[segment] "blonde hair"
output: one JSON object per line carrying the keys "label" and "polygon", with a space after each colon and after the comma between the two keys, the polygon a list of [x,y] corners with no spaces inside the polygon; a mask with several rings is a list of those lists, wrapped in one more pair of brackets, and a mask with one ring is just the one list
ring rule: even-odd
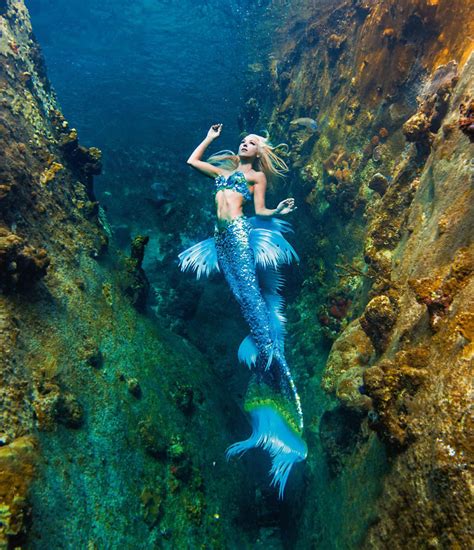
{"label": "blonde hair", "polygon": [[[283,176],[290,170],[285,162],[275,151],[281,150],[287,152],[288,150],[288,145],[283,143],[273,146],[270,142],[268,138],[254,134],[248,134],[255,138],[257,142],[257,149],[259,156],[254,163],[254,169],[264,172],[268,179],[274,176]],[[238,166],[240,161],[239,156],[229,150],[223,150],[212,155],[206,160],[210,163],[227,169],[231,169],[235,170]]]}

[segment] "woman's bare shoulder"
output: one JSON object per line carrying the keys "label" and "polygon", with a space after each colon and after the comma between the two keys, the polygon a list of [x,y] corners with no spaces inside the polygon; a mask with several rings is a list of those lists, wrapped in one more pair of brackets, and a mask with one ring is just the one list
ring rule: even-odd
{"label": "woman's bare shoulder", "polygon": [[247,180],[255,184],[264,183],[266,183],[267,180],[264,172],[260,171],[256,171],[252,169],[253,170],[250,170],[247,176]]}

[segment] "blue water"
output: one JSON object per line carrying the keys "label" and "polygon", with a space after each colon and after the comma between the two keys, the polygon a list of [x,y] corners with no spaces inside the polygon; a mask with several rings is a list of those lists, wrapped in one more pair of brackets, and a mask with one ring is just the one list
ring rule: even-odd
{"label": "blue water", "polygon": [[27,2],[36,34],[46,57],[49,75],[66,115],[78,129],[82,140],[103,148],[138,146],[184,156],[202,135],[212,121],[221,121],[226,125],[224,147],[234,147],[238,141],[237,116],[252,84],[252,69],[247,65],[264,62],[269,53],[271,30],[263,33],[256,23],[265,12],[264,2],[221,0],[208,0],[203,2],[150,0],[131,2],[120,0],[88,1],[32,0]]}

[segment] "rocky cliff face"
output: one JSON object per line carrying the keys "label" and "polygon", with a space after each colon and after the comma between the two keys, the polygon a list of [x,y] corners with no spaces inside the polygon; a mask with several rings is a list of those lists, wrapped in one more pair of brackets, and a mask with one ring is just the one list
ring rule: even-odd
{"label": "rocky cliff face", "polygon": [[[290,136],[292,165],[300,169],[292,188],[303,205],[297,232],[311,231],[306,245],[309,256],[303,289],[293,308],[290,327],[295,342],[294,361],[305,384],[304,402],[314,445],[309,462],[307,495],[296,540],[300,547],[354,547],[360,544],[373,548],[467,547],[469,543],[469,455],[468,394],[472,368],[473,238],[473,63],[469,3],[440,1],[346,2],[309,9],[305,21],[295,17],[283,30],[284,38],[269,67],[276,107],[272,107],[273,132]],[[381,484],[374,488],[370,477],[377,463]],[[327,362],[321,361],[321,351],[333,341]],[[306,350],[297,342],[306,339]],[[313,128],[304,118],[314,119]]]}
{"label": "rocky cliff face", "polygon": [[[231,478],[224,471],[224,449],[234,439],[224,421],[224,409],[236,416],[233,406],[215,385],[215,377],[197,350],[140,314],[148,285],[141,266],[146,238],[137,237],[127,258],[108,245],[110,233],[106,219],[94,196],[93,177],[101,172],[101,151],[79,144],[76,130],[63,118],[47,78],[44,65],[23,1],[0,1],[0,460],[0,547],[61,548],[66,539],[69,547],[90,548],[149,546],[179,547],[223,544],[231,535],[231,518],[240,512],[238,506],[221,518],[221,510],[229,507],[224,494],[237,494],[246,484],[237,465]],[[225,485],[218,482],[222,475],[229,481]]]}

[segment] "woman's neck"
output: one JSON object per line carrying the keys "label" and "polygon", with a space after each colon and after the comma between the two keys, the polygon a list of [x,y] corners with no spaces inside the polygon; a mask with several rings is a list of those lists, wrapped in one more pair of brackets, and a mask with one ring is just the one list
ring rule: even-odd
{"label": "woman's neck", "polygon": [[252,161],[246,162],[241,160],[240,159],[239,164],[236,170],[240,171],[245,174],[246,173],[250,172],[253,168],[253,163]]}

